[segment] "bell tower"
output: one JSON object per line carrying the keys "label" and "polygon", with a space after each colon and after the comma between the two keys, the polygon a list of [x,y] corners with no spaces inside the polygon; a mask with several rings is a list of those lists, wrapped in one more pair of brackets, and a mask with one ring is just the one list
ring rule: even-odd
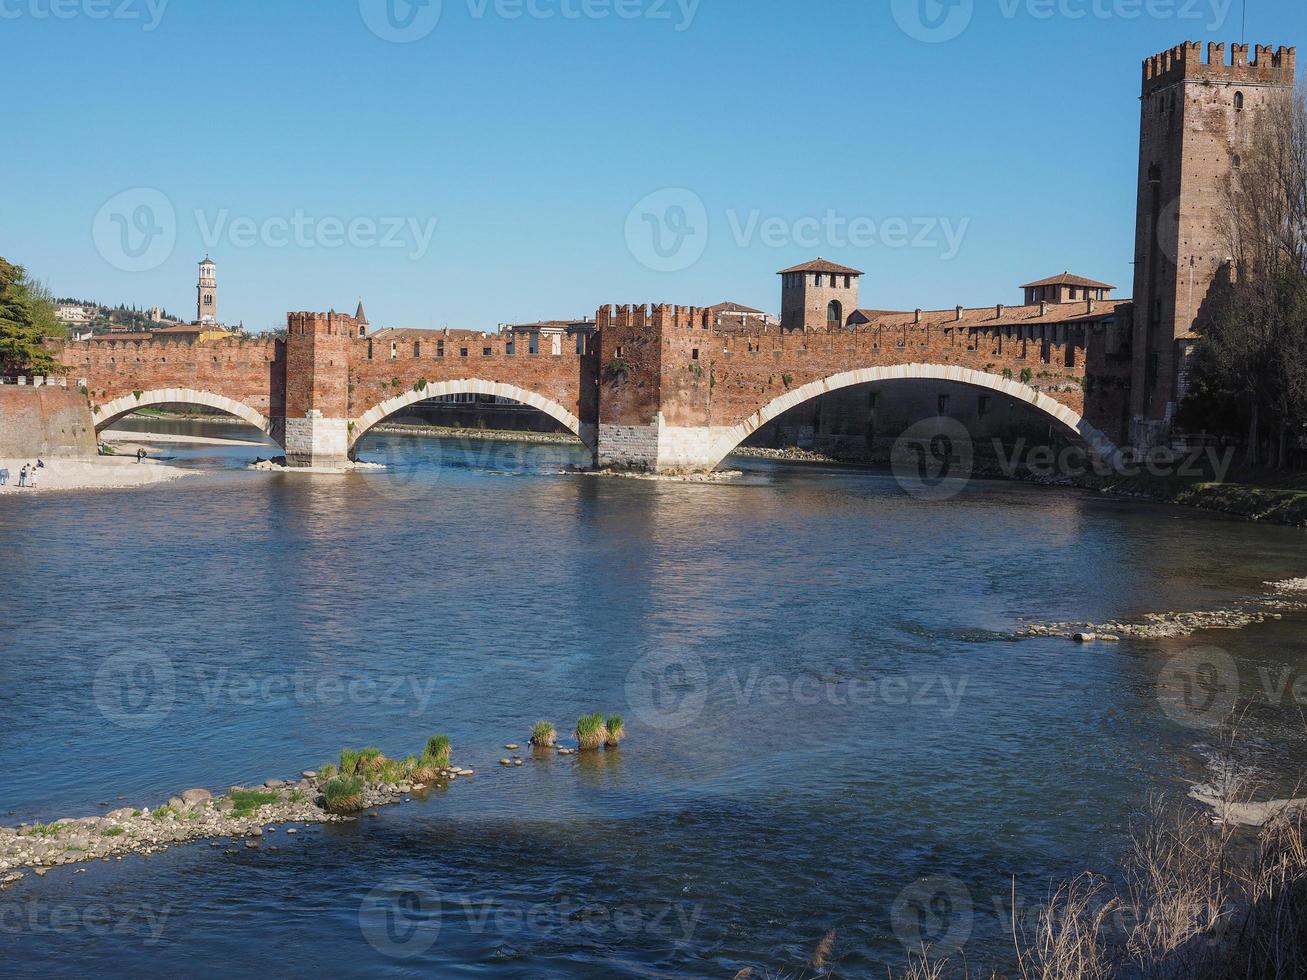
{"label": "bell tower", "polygon": [[199,277],[197,289],[197,324],[217,324],[217,295],[216,266],[207,255],[199,266]]}

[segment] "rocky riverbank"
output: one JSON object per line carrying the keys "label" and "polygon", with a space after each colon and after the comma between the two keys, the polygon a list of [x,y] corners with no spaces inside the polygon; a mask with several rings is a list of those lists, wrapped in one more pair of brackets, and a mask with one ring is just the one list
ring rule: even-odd
{"label": "rocky riverbank", "polygon": [[656,473],[608,469],[588,470],[577,469],[565,471],[572,474],[583,476],[616,478],[660,482],[707,484],[716,484],[730,482],[742,476],[742,471],[715,471],[703,473]]}
{"label": "rocky riverbank", "polygon": [[[0,827],[0,890],[22,879],[27,868],[42,876],[52,868],[97,860],[119,860],[126,855],[158,853],[173,845],[197,840],[246,839],[246,847],[256,847],[264,835],[283,829],[288,835],[298,832],[293,825],[353,821],[354,815],[329,813],[325,808],[324,788],[327,782],[314,771],[307,771],[296,781],[271,779],[256,787],[233,787],[225,794],[216,796],[206,789],[189,789],[157,808],[119,808],[100,816],[56,820],[45,824],[30,824],[12,828]],[[474,775],[473,770],[447,765],[433,783],[369,784],[362,789],[361,809],[397,804],[410,795]]]}
{"label": "rocky riverbank", "polygon": [[1185,636],[1204,630],[1223,629],[1240,629],[1271,620],[1283,619],[1285,612],[1307,612],[1307,577],[1267,583],[1268,595],[1248,599],[1236,606],[1217,610],[1181,611],[1148,614],[1138,621],[1115,621],[1104,623],[1050,623],[1030,625],[1021,630],[1019,635],[1033,637],[1063,637],[1081,642],[1114,641],[1126,636],[1134,638],[1155,639]]}
{"label": "rocky riverbank", "polygon": [[[282,828],[287,835],[299,832],[293,825],[352,821],[363,810],[399,803],[474,776],[475,770],[452,763],[449,737],[441,735],[430,738],[421,754],[401,759],[389,759],[377,748],[343,749],[338,760],[300,774],[299,780],[270,779],[255,787],[233,787],[220,796],[204,788],[188,789],[154,809],[122,807],[98,816],[62,819],[44,823],[0,828],[0,891],[22,879],[27,868],[40,876],[55,867],[97,860],[120,860],[128,854],[151,854],[190,841],[246,838],[246,847],[259,847],[259,839]],[[570,756],[583,749],[615,749],[625,736],[622,717],[590,715],[578,719],[575,748],[559,744],[554,724],[541,720],[532,730],[531,757]],[[505,768],[521,768],[525,764],[516,742],[503,746],[513,754],[498,761]],[[592,734],[598,739],[589,744],[584,740]]]}
{"label": "rocky riverbank", "polygon": [[449,439],[463,439],[550,444],[581,445],[581,441],[570,433],[545,433],[528,431],[485,429],[399,423],[381,423],[370,431],[401,435],[434,437]]}

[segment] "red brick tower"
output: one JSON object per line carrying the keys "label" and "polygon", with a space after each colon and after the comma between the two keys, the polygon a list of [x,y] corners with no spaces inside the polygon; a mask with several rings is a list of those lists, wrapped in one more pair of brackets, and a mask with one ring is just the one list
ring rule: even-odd
{"label": "red brick tower", "polygon": [[1224,44],[1209,43],[1205,60],[1197,42],[1187,42],[1144,61],[1135,264],[1132,392],[1133,442],[1143,447],[1165,438],[1173,414],[1187,387],[1186,360],[1192,347],[1193,325],[1216,273],[1229,256],[1225,196],[1226,184],[1251,138],[1259,111],[1293,90],[1296,49],[1258,46],[1251,61],[1247,45],[1234,44],[1228,63]]}
{"label": "red brick tower", "polygon": [[348,354],[350,338],[357,334],[359,324],[354,318],[333,312],[329,313],[289,313],[286,349],[285,443],[288,465],[299,467],[341,467],[348,458],[349,432],[348,392],[349,374]]}

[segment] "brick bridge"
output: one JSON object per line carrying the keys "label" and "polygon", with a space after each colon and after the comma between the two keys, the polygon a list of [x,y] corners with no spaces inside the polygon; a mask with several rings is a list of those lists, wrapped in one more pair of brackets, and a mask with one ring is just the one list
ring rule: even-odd
{"label": "brick bridge", "polygon": [[1129,323],[1116,323],[1111,303],[1097,310],[1090,304],[878,314],[870,322],[821,330],[719,330],[711,310],[663,305],[604,307],[596,315],[596,331],[576,349],[558,354],[523,351],[510,334],[476,334],[464,331],[388,331],[373,337],[365,323],[342,314],[290,313],[287,339],[229,339],[206,342],[177,339],[64,342],[57,352],[71,377],[87,388],[97,432],[139,408],[164,404],[201,405],[242,418],[280,443],[293,467],[340,467],[372,427],[423,399],[466,392],[506,397],[538,409],[556,419],[586,445],[599,465],[670,471],[711,469],[761,425],[807,400],[844,387],[894,379],[956,382],[1027,402],[1099,455],[1113,456],[1127,422],[1129,365]]}

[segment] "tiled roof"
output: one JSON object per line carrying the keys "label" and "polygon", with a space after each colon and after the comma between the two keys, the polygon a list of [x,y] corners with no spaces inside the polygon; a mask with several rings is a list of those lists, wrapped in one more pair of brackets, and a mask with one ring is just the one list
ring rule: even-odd
{"label": "tiled roof", "polygon": [[1021,288],[1032,288],[1051,285],[1065,285],[1083,287],[1109,289],[1114,289],[1118,287],[1098,281],[1065,272],[1061,274],[1025,284]]}
{"label": "tiled roof", "polygon": [[781,270],[778,275],[803,272],[823,272],[861,276],[865,274],[859,270],[819,258],[812,261]]}
{"label": "tiled roof", "polygon": [[740,313],[760,315],[766,315],[765,311],[728,301],[724,301],[708,308],[715,313]]}

